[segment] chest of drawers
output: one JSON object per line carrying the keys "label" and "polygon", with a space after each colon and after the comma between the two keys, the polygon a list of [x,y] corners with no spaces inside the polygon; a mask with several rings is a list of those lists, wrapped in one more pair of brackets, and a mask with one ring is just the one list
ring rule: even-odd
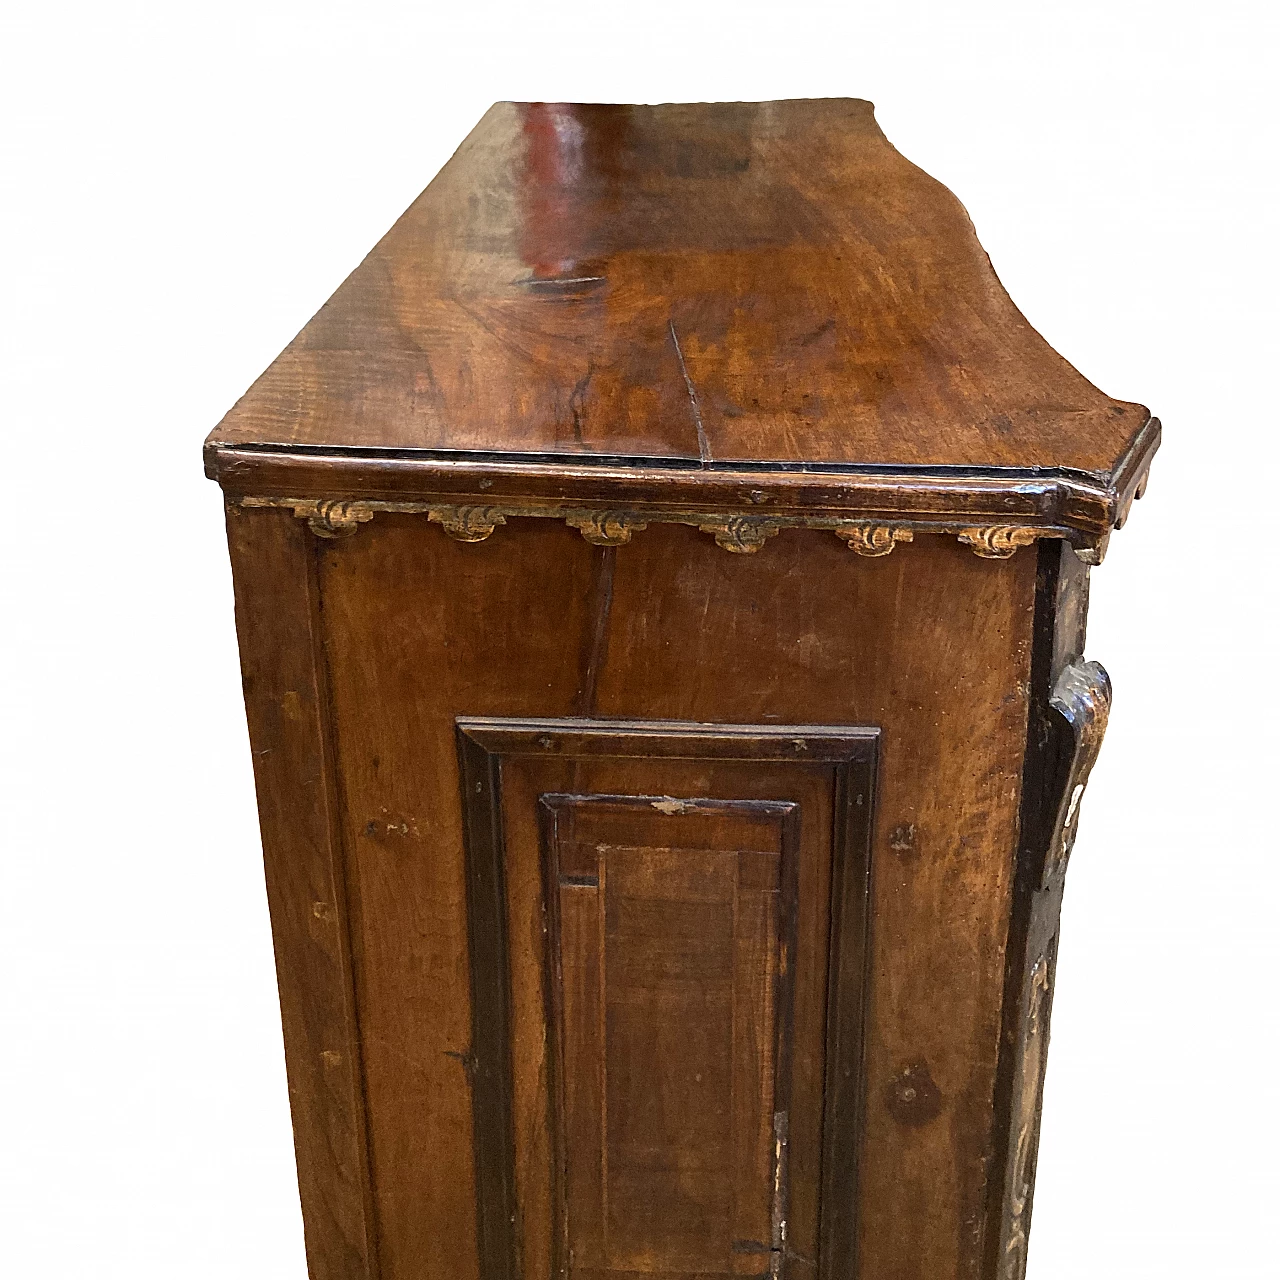
{"label": "chest of drawers", "polygon": [[1145,408],[1102,395],[1043,342],[1004,294],[959,202],[887,144],[866,102],[832,100],[649,107],[498,104],[442,172],[208,439],[207,469],[224,489],[311,1276],[319,1280],[680,1280],[768,1276],[799,1280],[1009,1280],[1024,1267],[1063,875],[1111,695],[1104,671],[1082,657],[1088,573],[1143,486],[1160,430]]}

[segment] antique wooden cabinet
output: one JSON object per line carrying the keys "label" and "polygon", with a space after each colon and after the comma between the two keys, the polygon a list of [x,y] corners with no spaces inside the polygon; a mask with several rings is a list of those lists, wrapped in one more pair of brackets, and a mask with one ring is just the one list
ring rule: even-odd
{"label": "antique wooden cabinet", "polygon": [[1144,483],[1160,429],[1145,408],[1104,396],[1048,347],[1006,297],[957,199],[893,150],[860,100],[643,107],[501,104],[208,439],[206,464],[225,496],[310,1269],[316,1280],[682,1280],[768,1276],[799,1280],[1008,1280],[1024,1268],[1063,871],[1111,696],[1104,671],[1082,658],[1087,576]]}

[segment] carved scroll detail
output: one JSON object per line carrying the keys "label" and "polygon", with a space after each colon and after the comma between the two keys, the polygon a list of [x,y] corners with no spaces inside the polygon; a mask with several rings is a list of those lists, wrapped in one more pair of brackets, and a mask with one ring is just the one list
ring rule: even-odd
{"label": "carved scroll detail", "polygon": [[446,534],[458,541],[471,543],[483,541],[492,534],[496,526],[506,523],[506,516],[492,506],[433,506],[429,512],[429,521],[441,524]]}
{"label": "carved scroll detail", "polygon": [[1042,880],[1046,884],[1065,869],[1075,840],[1079,816],[1080,801],[1100,748],[1108,720],[1112,694],[1110,679],[1100,663],[1077,661],[1067,665],[1060,674],[1050,698],[1050,705],[1064,723],[1068,737],[1063,754],[1067,757]]}
{"label": "carved scroll detail", "polygon": [[1016,1113],[1017,1139],[1008,1204],[1008,1218],[999,1272],[1000,1280],[1021,1280],[1025,1272],[1031,1195],[1033,1185],[1047,1043],[1047,1027],[1053,976],[1051,956],[1047,953],[1040,955],[1032,969],[1019,1075]]}
{"label": "carved scroll detail", "polygon": [[1009,1146],[1005,1149],[1001,1225],[995,1268],[996,1280],[1022,1280],[1025,1276],[1049,1031],[1063,876],[1075,837],[1081,797],[1104,735],[1111,699],[1110,681],[1100,664],[1076,658],[1062,669],[1049,696],[1050,720],[1043,751],[1045,769],[1043,799],[1034,828],[1045,859],[1030,901],[1024,942],[1018,944],[1024,962],[1010,1100]]}
{"label": "carved scroll detail", "polygon": [[356,531],[359,524],[372,520],[374,509],[367,503],[342,499],[328,499],[297,502],[292,504],[295,516],[307,519],[308,526],[316,536],[329,539],[348,537]]}
{"label": "carved scroll detail", "polygon": [[619,511],[592,512],[573,513],[566,517],[566,523],[571,527],[578,529],[588,542],[600,546],[619,546],[630,542],[633,531],[647,529],[647,524],[634,515]]}
{"label": "carved scroll detail", "polygon": [[857,554],[870,557],[880,557],[891,553],[897,542],[908,542],[913,540],[913,532],[910,528],[858,522],[838,524],[832,531]]}
{"label": "carved scroll detail", "polygon": [[960,541],[971,546],[976,554],[983,558],[1001,559],[1011,557],[1020,546],[1032,545],[1043,531],[1032,527],[1002,525],[985,527],[969,527],[960,529],[957,535]]}
{"label": "carved scroll detail", "polygon": [[1096,564],[1102,556],[1105,534],[1083,545],[1078,532],[1063,526],[959,525],[946,521],[913,519],[891,522],[847,518],[834,511],[759,515],[712,510],[584,508],[548,502],[446,503],[431,499],[327,499],[246,495],[232,500],[248,508],[286,508],[307,521],[318,537],[343,538],[378,513],[425,514],[455,540],[477,543],[489,537],[497,526],[514,517],[558,519],[579,530],[587,541],[602,546],[624,546],[634,532],[658,524],[683,524],[713,535],[719,546],[736,554],[753,554],[782,529],[801,528],[832,531],[857,554],[876,558],[889,554],[897,543],[913,541],[918,533],[956,536],[984,558],[1003,559],[1039,538],[1061,538],[1069,542],[1083,561]]}
{"label": "carved scroll detail", "polygon": [[779,532],[779,525],[770,519],[742,516],[732,516],[725,519],[699,523],[700,531],[714,535],[717,545],[728,551],[743,554],[753,554],[762,548],[766,540]]}

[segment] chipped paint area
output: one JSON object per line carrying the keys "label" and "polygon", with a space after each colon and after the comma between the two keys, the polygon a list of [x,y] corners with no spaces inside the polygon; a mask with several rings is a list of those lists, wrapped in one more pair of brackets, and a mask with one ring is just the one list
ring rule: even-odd
{"label": "chipped paint area", "polygon": [[672,816],[686,813],[696,808],[696,801],[682,800],[669,797],[664,797],[660,799],[651,801],[651,807],[665,815]]}
{"label": "chipped paint area", "polygon": [[379,815],[369,819],[364,828],[364,835],[376,839],[392,837],[420,839],[420,833],[414,817],[392,813],[384,806]]}

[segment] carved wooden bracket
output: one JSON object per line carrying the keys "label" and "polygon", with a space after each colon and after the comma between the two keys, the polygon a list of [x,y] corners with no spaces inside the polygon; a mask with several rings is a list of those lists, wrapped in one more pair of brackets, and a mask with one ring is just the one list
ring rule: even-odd
{"label": "carved wooden bracket", "polygon": [[593,545],[608,546],[624,545],[630,541],[633,532],[647,528],[647,523],[640,520],[633,514],[620,511],[574,513],[566,516],[566,522],[570,527],[577,528],[584,538]]}
{"label": "carved wooden bracket", "polygon": [[1078,822],[1080,801],[1100,748],[1107,724],[1112,694],[1110,679],[1100,663],[1077,660],[1063,668],[1050,697],[1050,705],[1059,717],[1054,731],[1059,739],[1058,757],[1061,763],[1059,798],[1045,861],[1042,883],[1046,884],[1064,871],[1074,843]]}
{"label": "carved wooden bracket", "polygon": [[734,515],[721,519],[715,519],[700,523],[698,527],[702,532],[713,534],[717,545],[731,553],[750,554],[760,551],[767,539],[777,535],[779,528],[778,523],[767,518]]}
{"label": "carved wooden bracket", "polygon": [[1028,901],[1025,933],[1013,952],[1024,957],[1010,1096],[1008,1144],[1003,1156],[1005,1170],[999,1233],[994,1265],[995,1280],[1024,1280],[1037,1155],[1064,873],[1075,837],[1081,798],[1104,734],[1111,698],[1110,680],[1100,664],[1076,659],[1063,668],[1049,696],[1051,711],[1048,742],[1044,742],[1046,802],[1034,824],[1036,842],[1044,851],[1038,884]]}
{"label": "carved wooden bracket", "polygon": [[428,515],[429,521],[441,524],[447,534],[456,540],[466,542],[478,542],[487,539],[498,525],[506,523],[506,516],[491,506],[439,506],[430,508]]}
{"label": "carved wooden bracket", "polygon": [[367,503],[343,500],[326,500],[293,505],[295,516],[307,519],[309,528],[317,536],[330,539],[346,537],[356,532],[359,524],[373,519],[374,511]]}
{"label": "carved wooden bracket", "polygon": [[832,531],[857,554],[872,557],[879,557],[891,553],[897,542],[909,542],[913,540],[913,531],[908,527],[879,525],[857,522],[838,524]]}
{"label": "carved wooden bracket", "polygon": [[983,558],[1009,558],[1021,546],[1031,545],[1040,535],[1037,529],[1030,527],[999,525],[959,529],[958,536],[960,541],[971,546],[976,554]]}

